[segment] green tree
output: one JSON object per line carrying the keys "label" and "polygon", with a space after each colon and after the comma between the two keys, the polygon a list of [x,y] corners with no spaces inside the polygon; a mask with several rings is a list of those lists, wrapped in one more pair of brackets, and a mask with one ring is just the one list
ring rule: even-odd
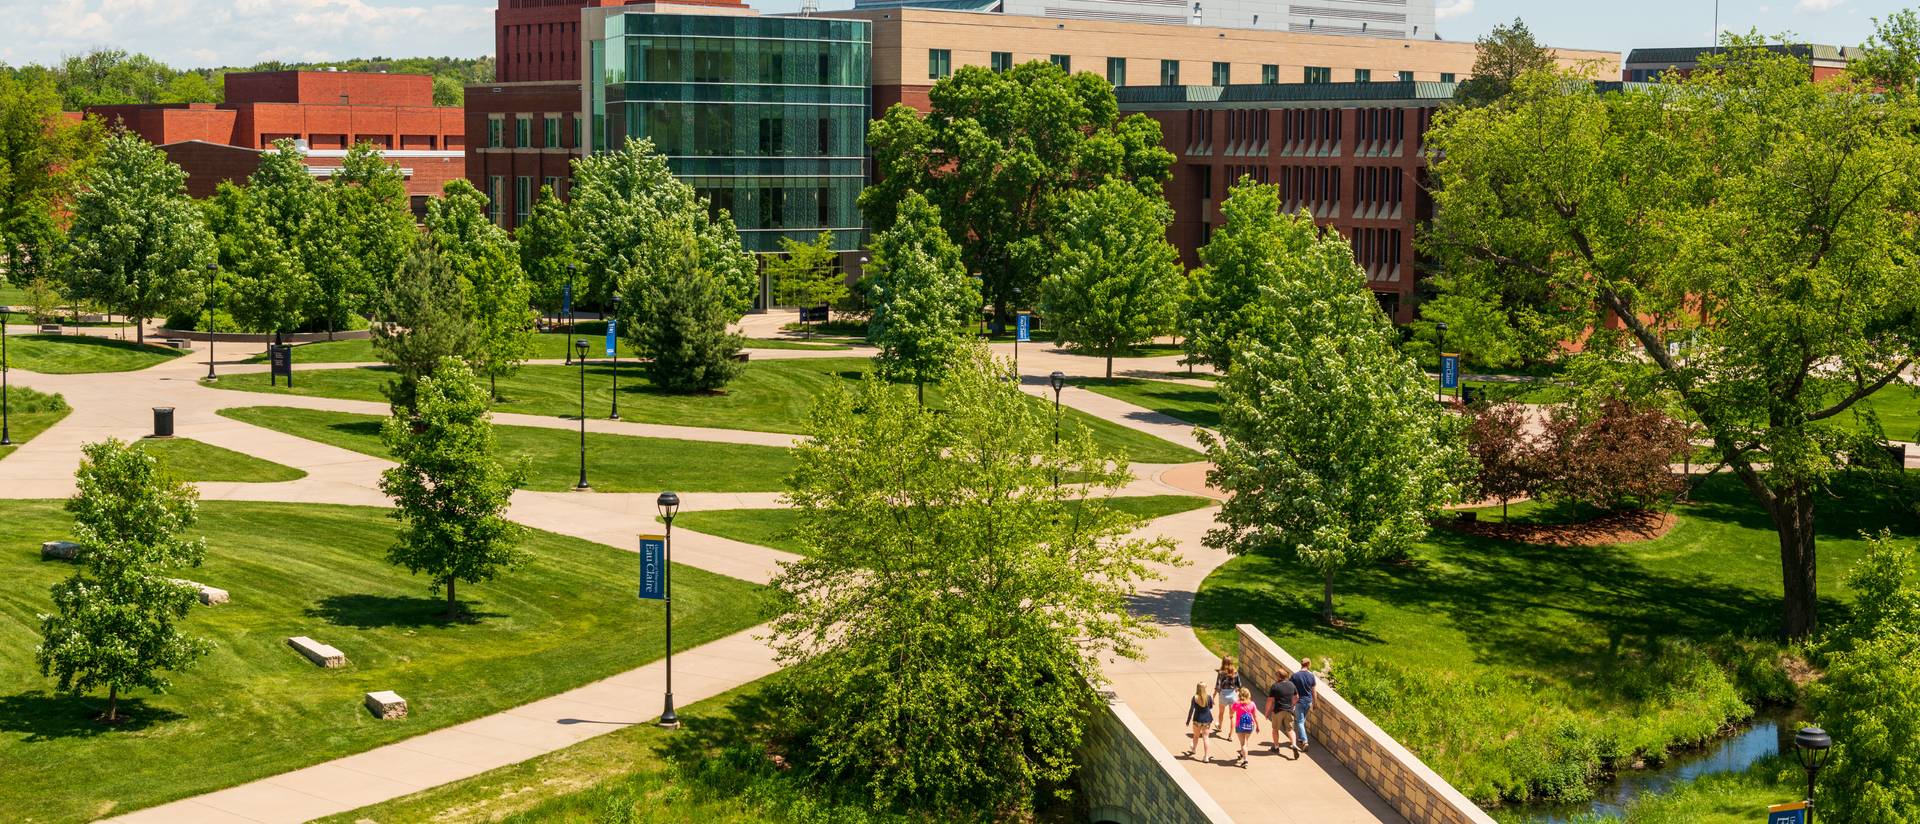
{"label": "green tree", "polygon": [[850,294],[845,275],[836,266],[838,255],[834,248],[833,232],[824,230],[811,242],[804,243],[785,237],[780,238],[783,254],[766,256],[764,265],[773,293],[773,302],[777,304],[805,307],[827,306],[843,300]]}
{"label": "green tree", "polygon": [[1821,647],[1828,656],[1824,676],[1809,686],[1808,697],[1813,716],[1833,737],[1836,744],[1831,762],[1820,774],[1819,811],[1824,819],[1869,824],[1914,824],[1920,811],[1920,760],[1911,743],[1920,739],[1920,671],[1912,663],[1920,658],[1920,566],[1913,545],[1897,543],[1884,533],[1872,541],[1866,555],[1848,573],[1845,584],[1858,594],[1847,622],[1828,634]]}
{"label": "green tree", "polygon": [[57,318],[62,299],[54,282],[44,277],[37,277],[26,285],[24,292],[33,322],[37,324],[52,322]]}
{"label": "green tree", "polygon": [[736,317],[728,303],[727,284],[697,262],[697,249],[692,241],[682,244],[686,262],[676,277],[639,281],[622,306],[627,311],[621,322],[631,330],[625,334],[647,358],[646,375],[655,388],[670,392],[702,392],[718,390],[739,374],[743,367],[737,358],[744,340],[728,328]]}
{"label": "green tree", "polygon": [[1873,18],[1875,32],[1864,45],[1860,53],[1848,65],[1848,71],[1870,84],[1894,93],[1910,93],[1914,90],[1916,79],[1920,79],[1920,16],[1909,9],[1896,11],[1884,20]]}
{"label": "green tree", "polygon": [[174,70],[146,55],[113,48],[97,48],[84,54],[67,57],[55,71],[66,109],[74,112],[90,106],[159,102],[175,74]]}
{"label": "green tree", "polygon": [[228,290],[229,309],[237,322],[249,330],[291,333],[311,325],[330,329],[344,322],[358,262],[349,260],[348,229],[335,219],[329,188],[314,180],[292,140],[281,140],[261,156],[261,162],[243,187],[222,183],[208,212],[221,239],[222,270],[232,273]]}
{"label": "green tree", "polygon": [[1344,238],[1320,237],[1309,216],[1287,217],[1280,242],[1303,250],[1283,280],[1260,290],[1261,322],[1239,340],[1233,368],[1220,380],[1221,422],[1218,433],[1199,432],[1212,462],[1209,481],[1230,495],[1206,544],[1235,552],[1285,553],[1321,575],[1321,619],[1333,624],[1336,574],[1341,570],[1401,554],[1427,532],[1427,519],[1460,495],[1460,481],[1471,475],[1470,460],[1460,446],[1460,421],[1433,402],[1431,382],[1413,362],[1394,347],[1398,335],[1373,298]]}
{"label": "green tree", "polygon": [[456,77],[448,75],[438,75],[433,78],[432,95],[434,106],[461,107],[464,102],[464,88],[460,80]]}
{"label": "green tree", "polygon": [[385,390],[395,410],[413,407],[419,381],[430,374],[448,358],[466,359],[475,348],[473,324],[465,287],[433,243],[423,238],[417,242],[381,297],[371,329],[374,350],[397,374]]}
{"label": "green tree", "polygon": [[1175,330],[1185,280],[1177,251],[1165,238],[1174,213],[1163,198],[1120,181],[1109,181],[1095,189],[1074,195],[1065,213],[1054,274],[1042,283],[1041,306],[1049,324],[1057,331],[1057,339],[1106,357],[1106,377],[1111,378],[1114,354]]}
{"label": "green tree", "polygon": [[472,320],[468,361],[487,378],[497,398],[497,377],[508,374],[525,360],[531,349],[532,321],[529,287],[514,242],[505,231],[486,218],[487,198],[466,180],[457,179],[445,185],[443,196],[429,204],[425,222],[428,235],[450,268],[459,276]]}
{"label": "green tree", "polygon": [[867,339],[880,348],[875,358],[879,373],[887,379],[913,381],[918,397],[924,398],[924,384],[941,380],[972,337],[968,316],[979,308],[980,298],[975,282],[967,276],[960,252],[941,227],[940,210],[917,193],[909,193],[897,210],[894,224],[874,238],[865,280],[871,312]]}
{"label": "green tree", "polygon": [[182,670],[211,649],[210,642],[184,634],[178,625],[197,600],[196,590],[165,576],[175,570],[199,565],[204,554],[204,539],[186,539],[183,534],[197,519],[197,494],[191,487],[161,474],[152,455],[113,438],[84,446],[84,458],[76,475],[77,493],[65,506],[74,517],[74,536],[82,547],[75,575],[51,588],[55,612],[41,616],[42,641],[35,653],[42,674],[57,678],[60,692],[76,695],[104,687],[108,690],[107,722],[117,722],[119,695],[141,687],[163,693],[169,683],[163,672]]}
{"label": "green tree", "polygon": [[[976,346],[951,373],[944,414],[930,414],[897,386],[872,377],[853,389],[831,387],[810,414],[809,440],[797,445],[786,497],[798,515],[794,534],[809,552],[775,576],[782,611],[774,623],[773,646],[797,678],[820,771],[865,782],[879,805],[907,804],[929,811],[1024,820],[1037,797],[1070,778],[1104,661],[1113,656],[1138,657],[1138,640],[1153,633],[1149,620],[1130,613],[1126,603],[1153,563],[1176,563],[1168,541],[1127,537],[1136,524],[1106,504],[1131,478],[1122,456],[1102,453],[1084,430],[1054,444],[1052,411],[1036,406],[1009,380],[1011,372]],[[1054,480],[1071,475],[1086,488],[1063,487]]]}
{"label": "green tree", "polygon": [[1130,181],[1149,191],[1168,178],[1174,155],[1162,147],[1158,122],[1143,114],[1121,116],[1110,83],[1087,71],[1071,75],[1046,61],[1033,61],[999,73],[980,66],[964,66],[931,87],[927,115],[898,103],[872,124],[868,137],[877,182],[863,190],[859,201],[869,226],[891,226],[910,193],[919,192],[939,208],[946,233],[961,245],[966,268],[985,277],[985,292],[1004,323],[1018,294],[1035,295],[1058,244],[1053,232],[1070,195],[1113,179]]}
{"label": "green tree", "polygon": [[396,502],[390,516],[402,523],[398,537],[388,554],[389,561],[414,573],[425,573],[433,579],[432,592],[445,591],[447,618],[458,616],[457,583],[483,583],[524,562],[526,555],[517,547],[524,529],[504,516],[512,493],[524,476],[524,466],[502,459],[495,442],[486,397],[471,369],[457,359],[449,358],[418,382],[416,402],[411,409],[399,409],[382,424],[382,438],[399,465],[383,471],[379,488]]}
{"label": "green tree", "polygon": [[1242,178],[1230,191],[1222,205],[1223,223],[1198,253],[1202,266],[1194,271],[1187,284],[1187,298],[1179,320],[1189,358],[1202,360],[1225,372],[1233,365],[1240,338],[1255,325],[1257,312],[1265,305],[1260,300],[1263,287],[1279,285],[1284,272],[1307,253],[1310,238],[1295,230],[1294,219],[1282,213],[1278,187]]}
{"label": "green tree", "polygon": [[1516,18],[1510,26],[1497,25],[1487,34],[1476,40],[1477,54],[1473,68],[1468,79],[1456,86],[1455,101],[1470,107],[1486,106],[1502,98],[1512,91],[1515,81],[1525,73],[1552,70],[1556,61],[1552,52],[1538,42],[1522,19]]}
{"label": "green tree", "polygon": [[4,259],[5,277],[20,286],[54,271],[47,263],[59,244],[59,228],[56,214],[69,207],[76,184],[98,150],[102,136],[97,120],[70,121],[63,117],[60,98],[50,75],[0,71],[0,259]]}
{"label": "green tree", "polygon": [[173,75],[167,82],[164,90],[160,92],[158,103],[219,103],[222,96],[220,89],[216,88],[208,74],[197,70],[189,70]]}
{"label": "green tree", "polygon": [[63,257],[63,280],[70,296],[104,304],[135,320],[138,339],[144,341],[145,319],[167,315],[196,301],[203,268],[214,260],[216,247],[200,211],[185,192],[185,173],[159,149],[136,136],[124,132],[108,138],[97,165],[87,171],[82,192],[75,198],[67,249]]}
{"label": "green tree", "polygon": [[580,234],[566,202],[558,199],[551,186],[542,188],[526,222],[516,228],[515,237],[523,271],[527,274],[535,306],[550,307],[557,313],[561,305],[563,288],[578,270]]}
{"label": "green tree", "polygon": [[580,234],[577,250],[584,282],[576,288],[576,303],[586,299],[605,303],[616,290],[623,295],[666,288],[665,281],[684,276],[687,259],[684,243],[689,236],[697,239],[697,264],[719,281],[726,311],[736,319],[752,308],[757,282],[757,262],[743,250],[731,217],[723,211],[709,218],[707,204],[669,170],[665,158],[645,139],[630,141],[619,150],[573,160],[571,211]]}
{"label": "green tree", "polygon": [[345,249],[340,266],[323,273],[327,280],[316,283],[316,315],[323,318],[329,333],[348,326],[352,316],[367,313],[375,296],[394,275],[418,235],[401,171],[370,144],[363,141],[350,148],[325,191]]}
{"label": "green tree", "polygon": [[1912,129],[1920,115],[1912,96],[1875,97],[1849,82],[1810,84],[1804,63],[1737,39],[1724,54],[1706,56],[1702,70],[1676,82],[1604,93],[1565,74],[1525,75],[1502,107],[1448,110],[1429,134],[1437,213],[1426,246],[1448,272],[1450,292],[1465,300],[1500,301],[1509,292],[1548,292],[1550,299],[1495,308],[1559,340],[1584,340],[1581,362],[1599,385],[1645,386],[1699,424],[1731,471],[1768,513],[1778,535],[1784,582],[1783,631],[1789,638],[1807,638],[1817,623],[1816,507],[1845,452],[1875,450],[1876,439],[1842,425],[1859,400],[1898,380],[1920,349],[1920,290],[1911,259],[1917,228],[1903,216],[1914,202],[1920,150]]}

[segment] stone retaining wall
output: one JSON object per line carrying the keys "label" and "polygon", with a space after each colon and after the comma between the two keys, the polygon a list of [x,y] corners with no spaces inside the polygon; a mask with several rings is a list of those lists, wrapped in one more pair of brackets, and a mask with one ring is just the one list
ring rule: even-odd
{"label": "stone retaining wall", "polygon": [[1111,700],[1095,708],[1080,749],[1080,783],[1090,807],[1090,820],[1095,824],[1232,824],[1232,820],[1124,702]]}
{"label": "stone retaining wall", "polygon": [[[1494,824],[1494,820],[1330,688],[1323,678],[1308,717],[1309,740],[1314,749],[1325,749],[1413,824]],[[1287,653],[1256,627],[1238,624],[1241,680],[1261,695],[1276,678],[1294,671],[1300,659]]]}

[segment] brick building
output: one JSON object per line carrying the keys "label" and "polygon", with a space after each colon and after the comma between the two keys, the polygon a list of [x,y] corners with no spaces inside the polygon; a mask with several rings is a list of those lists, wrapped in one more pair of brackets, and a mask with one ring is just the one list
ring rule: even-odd
{"label": "brick building", "polygon": [[[1621,78],[1627,82],[1658,82],[1663,74],[1670,70],[1685,74],[1697,68],[1700,58],[1714,53],[1715,47],[1636,48],[1629,53],[1624,63]],[[1839,75],[1859,52],[1855,48],[1814,44],[1770,44],[1763,47],[1773,52],[1792,55],[1807,63],[1813,80],[1820,81]]]}
{"label": "brick building", "polygon": [[138,104],[89,107],[86,112],[122,126],[156,144],[188,173],[188,191],[196,197],[210,196],[221,180],[242,180],[258,166],[260,155],[279,139],[295,140],[316,177],[325,177],[337,168],[348,147],[363,142],[371,143],[402,170],[417,210],[448,181],[464,176],[465,129],[459,108],[432,105],[432,78],[425,75],[304,71],[230,73],[225,77],[226,101],[219,104]]}

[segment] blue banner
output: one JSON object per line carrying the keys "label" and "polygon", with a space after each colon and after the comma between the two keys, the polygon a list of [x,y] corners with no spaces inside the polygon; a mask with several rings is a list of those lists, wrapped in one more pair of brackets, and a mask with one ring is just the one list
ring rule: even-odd
{"label": "blue banner", "polygon": [[1806,820],[1807,805],[1804,801],[1788,804],[1776,805],[1769,808],[1767,824],[1805,824]]}
{"label": "blue banner", "polygon": [[616,333],[617,325],[617,318],[609,318],[606,324],[605,355],[610,357],[616,355],[617,337]]}
{"label": "blue banner", "polygon": [[572,311],[571,304],[573,287],[571,283],[563,285],[562,306],[561,314],[566,315],[571,315]]}
{"label": "blue banner", "polygon": [[665,598],[665,540],[663,536],[643,535],[639,537],[639,583],[638,598],[660,600]]}
{"label": "blue banner", "polygon": [[1442,389],[1454,389],[1459,387],[1459,354],[1442,354],[1441,359],[1441,369],[1440,379]]}
{"label": "blue banner", "polygon": [[1021,313],[1017,317],[1016,332],[1016,342],[1031,342],[1030,334],[1031,328],[1030,322],[1031,316],[1025,313]]}

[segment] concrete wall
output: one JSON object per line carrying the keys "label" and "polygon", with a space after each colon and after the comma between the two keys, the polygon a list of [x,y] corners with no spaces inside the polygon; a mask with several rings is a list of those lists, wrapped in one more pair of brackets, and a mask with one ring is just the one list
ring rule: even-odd
{"label": "concrete wall", "polygon": [[[1341,697],[1322,679],[1307,720],[1311,746],[1329,752],[1413,824],[1494,824],[1494,820]],[[1238,625],[1241,679],[1260,693],[1282,674],[1292,674],[1300,658],[1288,654],[1253,625]]]}
{"label": "concrete wall", "polygon": [[1232,824],[1232,819],[1200,786],[1125,703],[1115,700],[1095,708],[1081,747],[1081,785],[1090,807],[1090,820],[1096,824]]}

